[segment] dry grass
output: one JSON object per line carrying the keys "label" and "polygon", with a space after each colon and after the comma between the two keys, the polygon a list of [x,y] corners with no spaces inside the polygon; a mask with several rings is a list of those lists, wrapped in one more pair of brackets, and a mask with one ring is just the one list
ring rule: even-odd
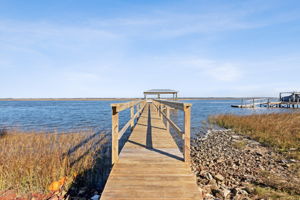
{"label": "dry grass", "polygon": [[298,159],[300,159],[300,113],[280,113],[276,114],[271,114],[251,115],[247,116],[229,115],[219,115],[210,117],[210,122],[214,123],[222,127],[232,129],[237,132],[248,136],[253,139],[257,141],[273,148],[278,151],[282,152],[291,157]]}
{"label": "dry grass", "polygon": [[299,200],[300,198],[300,196],[296,195],[291,195],[285,192],[277,191],[267,187],[253,186],[254,188],[255,199],[260,199],[277,200]]}
{"label": "dry grass", "polygon": [[[299,181],[297,181],[297,177],[298,178],[296,174],[292,177],[289,178],[283,177],[275,173],[268,171],[262,171],[259,173],[260,179],[257,183],[260,184],[267,186],[277,191],[281,191],[286,192],[290,194],[295,195],[297,194],[300,195],[300,192]],[[294,179],[295,177],[296,179],[296,180]]]}
{"label": "dry grass", "polygon": [[10,131],[0,130],[0,192],[9,189],[13,189],[20,193],[33,193],[31,192],[45,193],[49,192],[48,187],[53,181],[57,181],[64,177],[67,177],[67,183],[66,187],[70,187],[75,177],[85,173],[93,168],[99,158],[99,152],[104,146],[107,141],[104,134],[95,134],[91,132],[65,133],[26,133],[18,131]]}
{"label": "dry grass", "polygon": [[232,144],[233,146],[234,147],[238,149],[243,149],[247,146],[247,142],[245,141],[237,141]]}

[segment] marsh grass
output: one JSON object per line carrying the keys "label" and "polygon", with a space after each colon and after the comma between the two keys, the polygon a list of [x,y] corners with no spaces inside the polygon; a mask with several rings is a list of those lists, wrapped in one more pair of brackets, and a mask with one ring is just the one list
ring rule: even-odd
{"label": "marsh grass", "polygon": [[[49,133],[23,132],[15,130],[10,131],[2,130],[0,134],[0,191],[4,191],[10,189],[16,190],[18,194],[31,193],[48,193],[48,187],[53,182],[66,178],[66,183],[65,187],[70,187],[78,175],[84,174],[92,169],[101,158],[100,152],[104,147],[107,142],[105,135],[96,133],[89,131],[69,133]],[[93,180],[84,180],[88,182]],[[98,171],[99,175],[102,172]]]}
{"label": "marsh grass", "polygon": [[240,149],[244,149],[246,147],[247,143],[246,141],[237,141],[232,144],[235,148]]}
{"label": "marsh grass", "polygon": [[232,129],[238,133],[248,136],[253,139],[263,144],[271,147],[277,151],[281,152],[288,156],[293,158],[300,159],[300,113],[278,113],[274,114],[264,114],[244,116],[232,115],[223,115],[211,116],[209,119],[210,122],[218,125],[225,128]]}
{"label": "marsh grass", "polygon": [[254,199],[260,199],[277,200],[299,200],[300,198],[300,196],[296,195],[291,195],[288,193],[274,190],[274,189],[268,187],[254,186],[254,194],[258,197]]}

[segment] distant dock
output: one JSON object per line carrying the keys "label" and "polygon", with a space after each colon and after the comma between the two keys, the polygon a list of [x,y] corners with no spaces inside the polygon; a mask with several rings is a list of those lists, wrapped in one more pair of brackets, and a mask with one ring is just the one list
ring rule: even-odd
{"label": "distant dock", "polygon": [[231,105],[231,107],[240,108],[254,108],[258,107],[273,108],[294,108],[292,109],[300,108],[300,104],[299,100],[296,102],[288,101],[290,102],[283,101],[278,100],[280,99],[256,99],[252,98],[254,99],[246,99],[248,100],[243,99],[241,100],[241,104],[235,105]]}

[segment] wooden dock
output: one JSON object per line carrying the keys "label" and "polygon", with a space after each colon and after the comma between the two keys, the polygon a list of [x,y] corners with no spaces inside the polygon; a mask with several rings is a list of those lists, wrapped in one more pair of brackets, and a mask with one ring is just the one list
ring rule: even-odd
{"label": "wooden dock", "polygon": [[258,107],[273,108],[300,108],[300,103],[299,99],[297,102],[289,102],[281,101],[277,99],[272,98],[274,99],[267,98],[269,99],[264,98],[260,98],[256,99],[252,98],[254,99],[249,99],[245,100],[243,99],[241,100],[241,104],[237,105],[231,105],[231,107],[238,108],[254,108]]}
{"label": "wooden dock", "polygon": [[[112,105],[113,111],[113,119],[112,126],[113,130],[112,137],[113,160],[114,165],[110,174],[102,195],[100,200],[134,200],[138,199],[149,200],[159,199],[178,200],[196,200],[200,199],[200,193],[197,186],[195,175],[191,172],[189,152],[190,128],[190,104],[177,103],[164,101],[158,101],[151,103],[147,103],[144,101],[139,103],[115,104]],[[185,130],[181,131],[169,117],[170,109],[180,109],[185,112]],[[183,137],[185,141],[184,152],[185,156],[180,152],[169,131],[171,126],[178,132],[183,133]],[[127,124],[119,132],[118,123],[118,112],[127,108],[131,108],[131,118]],[[116,145],[120,136],[128,126],[132,127],[132,132],[128,140],[119,155]],[[133,109],[134,105],[138,105],[135,114]],[[138,118],[136,125],[133,121]],[[166,124],[162,122],[164,117]]]}

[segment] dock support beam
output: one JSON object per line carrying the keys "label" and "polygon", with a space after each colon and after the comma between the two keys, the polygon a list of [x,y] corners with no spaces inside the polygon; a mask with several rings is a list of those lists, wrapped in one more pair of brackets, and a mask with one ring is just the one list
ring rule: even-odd
{"label": "dock support beam", "polygon": [[116,163],[118,159],[119,145],[119,127],[119,113],[117,111],[117,107],[112,107],[112,164]]}
{"label": "dock support beam", "polygon": [[186,106],[184,109],[184,159],[186,163],[190,163],[191,158],[190,157],[190,138],[191,120],[191,110],[190,106]]}

